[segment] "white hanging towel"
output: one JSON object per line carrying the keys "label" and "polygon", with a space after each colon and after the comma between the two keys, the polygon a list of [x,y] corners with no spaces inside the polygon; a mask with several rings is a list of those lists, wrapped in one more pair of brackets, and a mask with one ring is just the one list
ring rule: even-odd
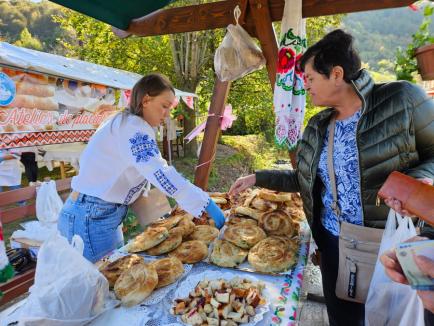
{"label": "white hanging towel", "polygon": [[299,61],[307,46],[305,31],[305,21],[302,17],[302,0],[285,0],[285,4],[283,17],[279,47],[277,72],[273,103],[276,117],[275,139],[277,144],[281,146],[286,146],[290,150],[294,150],[301,137],[301,130],[305,114],[306,92],[304,86],[304,77],[302,72],[299,68]]}

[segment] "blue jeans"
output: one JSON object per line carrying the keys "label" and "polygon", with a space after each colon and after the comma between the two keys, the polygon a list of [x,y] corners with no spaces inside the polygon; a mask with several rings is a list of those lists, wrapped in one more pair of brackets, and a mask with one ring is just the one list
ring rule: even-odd
{"label": "blue jeans", "polygon": [[110,203],[98,198],[80,193],[76,199],[71,196],[69,196],[62,209],[59,215],[58,224],[58,229],[63,237],[66,237],[70,243],[73,236],[77,234],[83,239],[84,245],[84,249],[83,256],[92,262],[95,262],[114,249],[123,244],[123,236],[118,227],[127,213],[128,209],[128,205]]}

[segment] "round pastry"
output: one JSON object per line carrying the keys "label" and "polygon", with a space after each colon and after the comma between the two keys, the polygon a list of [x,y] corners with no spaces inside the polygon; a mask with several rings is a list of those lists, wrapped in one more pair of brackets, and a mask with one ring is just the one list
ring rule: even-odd
{"label": "round pastry", "polygon": [[184,239],[194,232],[195,228],[196,225],[193,223],[192,218],[191,218],[188,216],[184,216],[181,220],[176,227],[176,228],[180,228],[182,231],[182,235],[183,239]]}
{"label": "round pastry", "polygon": [[288,242],[278,237],[269,237],[257,243],[253,248],[250,249],[248,256],[248,262],[258,271],[268,273],[275,273],[288,270],[295,262],[296,251],[288,249]]}
{"label": "round pastry", "polygon": [[158,288],[174,283],[177,279],[181,277],[184,271],[184,268],[182,263],[178,258],[174,257],[169,257],[154,261],[149,265],[154,266],[156,270],[158,275],[158,283],[156,288]]}
{"label": "round pastry", "polygon": [[138,235],[128,247],[128,252],[139,252],[144,251],[153,247],[154,247],[168,238],[169,234],[167,228],[163,227],[148,227],[145,231]]}
{"label": "round pastry", "polygon": [[242,263],[246,259],[248,252],[248,250],[240,248],[229,242],[224,240],[215,240],[214,247],[210,257],[210,261],[219,266],[226,267],[234,267]]}
{"label": "round pastry", "polygon": [[229,226],[233,225],[242,224],[258,226],[258,222],[255,219],[241,217],[235,216],[232,217],[231,216],[225,224]]}
{"label": "round pastry", "polygon": [[167,254],[171,257],[175,257],[179,259],[183,263],[188,263],[190,264],[198,262],[204,259],[208,254],[208,249],[205,243],[201,241],[197,240],[193,240],[184,242],[174,250]]}
{"label": "round pastry", "polygon": [[292,198],[290,193],[281,193],[265,189],[261,189],[258,194],[259,197],[266,200],[274,202],[284,202],[291,201],[291,197]]}
{"label": "round pastry", "polygon": [[134,255],[123,256],[125,257],[120,258],[115,261],[110,263],[99,271],[107,278],[110,287],[113,287],[116,281],[122,273],[130,268],[134,265],[139,264],[144,264],[144,259],[138,255],[132,254]]}
{"label": "round pastry", "polygon": [[157,285],[158,283],[158,275],[155,267],[145,264],[137,264],[122,273],[119,277],[114,286],[114,291],[118,300],[119,298],[124,306],[133,306],[141,302],[150,295]]}
{"label": "round pastry", "polygon": [[213,241],[217,237],[219,233],[218,229],[212,226],[208,225],[196,225],[195,228],[194,232],[187,238],[190,240],[198,240],[202,241],[207,245]]}
{"label": "round pastry", "polygon": [[180,222],[184,215],[185,214],[174,214],[176,215],[172,215],[164,219],[161,219],[151,224],[150,227],[164,227],[168,229],[168,230],[174,227]]}
{"label": "round pastry", "polygon": [[283,210],[276,210],[268,212],[262,214],[259,220],[259,226],[269,235],[283,235],[291,237],[294,231],[294,226],[289,215]]}
{"label": "round pastry", "polygon": [[257,243],[262,240],[266,238],[266,234],[261,228],[257,226],[244,224],[229,226],[224,233],[224,239],[228,241],[241,248],[248,249],[252,247]]}
{"label": "round pastry", "polygon": [[182,241],[182,231],[184,231],[180,228],[176,227],[170,230],[169,231],[169,237],[167,238],[162,242],[158,244],[158,245],[147,250],[146,251],[147,254],[157,256],[155,255],[160,255],[168,252],[171,251],[180,245]]}

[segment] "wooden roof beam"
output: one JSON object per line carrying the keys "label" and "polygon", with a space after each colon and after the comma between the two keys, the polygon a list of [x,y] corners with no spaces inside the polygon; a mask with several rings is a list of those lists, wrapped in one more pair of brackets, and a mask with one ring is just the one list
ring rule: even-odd
{"label": "wooden roof beam", "polygon": [[278,53],[278,45],[274,29],[271,20],[269,8],[269,0],[249,0],[251,15],[255,23],[256,34],[259,40],[266,61],[266,65],[271,87],[273,91],[275,83]]}
{"label": "wooden roof beam", "polygon": [[[127,32],[134,35],[141,36],[151,36],[223,28],[234,22],[233,10],[237,4],[243,9],[244,0],[227,0],[222,1],[198,5],[187,6],[160,10],[146,16],[132,20]],[[303,0],[303,17],[311,17],[370,10],[391,8],[407,6],[414,2],[413,0],[308,0]],[[269,0],[269,4],[270,16],[272,21],[279,21],[282,19],[284,4],[284,0]],[[254,23],[252,18],[247,16],[245,20],[245,27],[250,33],[254,28]]]}

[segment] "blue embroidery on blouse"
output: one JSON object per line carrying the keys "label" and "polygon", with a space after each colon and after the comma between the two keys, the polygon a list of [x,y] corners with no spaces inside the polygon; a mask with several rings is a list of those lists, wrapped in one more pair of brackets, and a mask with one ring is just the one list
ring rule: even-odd
{"label": "blue embroidery on blouse", "polygon": [[159,154],[159,150],[157,144],[155,140],[151,138],[146,134],[137,132],[134,137],[129,139],[131,146],[131,151],[133,155],[136,159],[136,163],[143,162],[149,162],[150,158],[155,156]]}
{"label": "blue embroidery on blouse", "polygon": [[156,179],[164,190],[169,194],[172,195],[178,190],[170,181],[166,176],[161,169],[160,169],[153,173]]}
{"label": "blue embroidery on blouse", "polygon": [[128,205],[136,193],[140,191],[147,182],[146,178],[145,180],[141,182],[141,183],[134,187],[130,189],[123,203],[124,205]]}
{"label": "blue embroidery on blouse", "polygon": [[[336,181],[338,202],[341,212],[340,220],[355,224],[362,225],[362,208],[360,196],[360,185],[359,166],[356,139],[356,131],[361,112],[359,111],[348,119],[336,121],[334,140],[334,148],[333,157]],[[327,165],[328,131],[324,138],[323,145],[318,168],[318,173],[324,185],[324,187],[321,195],[323,206],[321,213],[321,220],[324,227],[334,235],[339,236],[339,223],[338,218],[330,207],[333,199]]]}

